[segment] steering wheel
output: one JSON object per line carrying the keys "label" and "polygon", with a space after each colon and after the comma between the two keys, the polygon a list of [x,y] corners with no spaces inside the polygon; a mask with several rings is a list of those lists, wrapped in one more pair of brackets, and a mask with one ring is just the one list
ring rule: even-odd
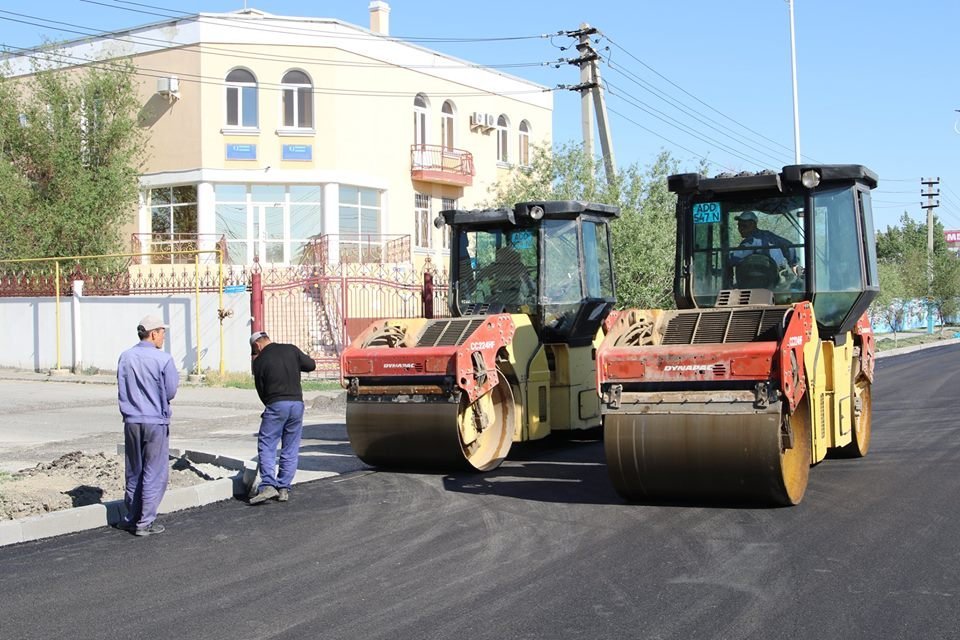
{"label": "steering wheel", "polygon": [[755,253],[746,257],[735,266],[735,274],[738,287],[747,289],[754,288],[772,289],[778,283],[780,275],[776,262],[766,254]]}

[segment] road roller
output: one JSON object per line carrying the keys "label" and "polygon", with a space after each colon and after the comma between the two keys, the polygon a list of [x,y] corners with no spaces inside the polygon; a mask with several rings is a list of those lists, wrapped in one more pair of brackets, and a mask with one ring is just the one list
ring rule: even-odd
{"label": "road roller", "polygon": [[594,357],[603,335],[604,321],[616,303],[609,224],[620,215],[617,207],[580,201],[521,202],[511,208],[442,211],[434,223],[451,234],[449,318],[398,318],[375,321],[358,335],[341,354],[342,385],[347,389],[346,424],[350,444],[359,458],[371,466],[385,468],[488,471],[497,467],[507,455],[513,442],[541,439],[552,432],[600,427],[601,417]]}
{"label": "road roller", "polygon": [[803,499],[811,466],[828,457],[862,457],[868,453],[871,431],[871,388],[874,372],[875,344],[866,310],[879,291],[870,195],[878,176],[864,166],[803,164],[755,173],[721,174],[713,178],[695,174],[670,175],[667,186],[676,196],[677,236],[674,287],[677,310],[629,309],[609,314],[597,361],[606,460],[613,485],[623,498],[636,502],[701,501],[795,505]]}

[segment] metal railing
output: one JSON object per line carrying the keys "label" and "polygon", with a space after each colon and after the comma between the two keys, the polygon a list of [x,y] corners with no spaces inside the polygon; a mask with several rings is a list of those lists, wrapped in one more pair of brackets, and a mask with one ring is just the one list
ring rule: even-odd
{"label": "metal railing", "polygon": [[447,148],[441,145],[415,144],[411,146],[411,170],[413,178],[428,181],[464,185],[472,184],[472,179],[475,174],[472,152],[464,150]]}
{"label": "metal railing", "polygon": [[189,258],[189,252],[201,250],[218,249],[226,262],[228,254],[227,250],[226,237],[222,234],[184,233],[135,233],[131,234],[131,252],[143,256],[151,256],[149,264],[182,264],[192,262]]}
{"label": "metal railing", "polygon": [[348,264],[389,264],[409,262],[411,258],[411,249],[410,236],[406,234],[324,234],[317,238],[303,244],[299,264],[304,265],[325,265],[333,263]]}

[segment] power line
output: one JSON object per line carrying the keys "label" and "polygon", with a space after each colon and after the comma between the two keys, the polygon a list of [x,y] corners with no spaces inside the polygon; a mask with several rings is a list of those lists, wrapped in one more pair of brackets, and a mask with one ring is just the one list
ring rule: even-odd
{"label": "power line", "polygon": [[[505,41],[535,39],[546,39],[563,33],[559,31],[552,34],[542,34],[515,36],[465,38],[438,38],[414,36],[409,37],[389,36],[380,35],[381,38],[403,42],[434,43],[444,42],[449,43],[465,42],[464,43]],[[122,0],[114,0],[119,4],[124,4],[158,10],[167,13],[158,13],[154,11],[146,11],[93,0],[79,0],[85,3],[146,15],[150,15],[170,19],[178,19],[194,17],[199,14],[180,12],[152,5]],[[295,27],[281,27],[270,25],[234,24],[235,27],[255,30],[261,32],[265,31],[281,33],[315,35],[315,30]],[[241,13],[233,15],[225,15],[217,16],[209,14],[202,16],[206,19],[235,22],[248,21]],[[359,38],[368,39],[370,35],[354,36],[346,34],[334,34],[338,37],[355,39]],[[278,17],[269,15],[267,19]]]}
{"label": "power line", "polygon": [[[783,156],[775,156],[748,143],[746,139],[739,135],[732,129],[675,99],[658,89],[629,70],[623,70],[619,65],[615,65],[608,59],[607,64],[609,69],[626,76],[631,81],[661,100],[667,103],[708,127],[714,125],[724,130],[717,132],[755,151],[775,160],[775,162],[782,164],[790,164],[789,160],[783,163]],[[763,147],[776,153],[781,153],[772,147],[760,143]]]}
{"label": "power line", "polygon": [[[223,78],[206,76],[178,71],[174,72],[143,67],[136,67],[133,74],[138,77],[163,78],[175,75],[183,81],[199,84],[204,84],[221,87],[225,86]],[[361,97],[386,97],[411,98],[416,95],[416,91],[377,91],[325,88],[313,86],[312,93],[320,95],[335,95]],[[39,54],[31,50],[14,47],[23,51],[22,56],[44,62],[49,62],[54,56],[64,60],[74,60],[69,66],[83,66],[114,71],[118,68],[116,64],[109,61],[95,61],[63,54]],[[494,95],[504,97],[542,93],[552,91],[551,87],[542,89],[496,92],[485,91],[471,92],[448,92],[443,95],[451,97],[486,97]],[[264,81],[258,81],[257,89],[280,91],[287,87],[283,84]]]}
{"label": "power line", "polygon": [[[628,56],[659,77],[686,95],[745,130],[761,138],[790,152],[793,152],[791,148],[764,135],[747,126],[730,116],[720,111],[714,107],[688,91],[664,75],[620,45],[607,35],[603,34],[606,39],[614,46],[622,51]],[[804,155],[804,157],[814,162],[818,163],[821,162],[808,156]]]}
{"label": "power line", "polygon": [[712,146],[725,151],[747,162],[763,166],[765,163],[742,153],[707,135],[692,129],[661,112],[648,107],[645,104],[636,102],[628,93],[626,98],[623,94],[610,93],[611,97],[616,96],[623,100],[632,106],[677,129]]}
{"label": "power line", "polygon": [[[608,110],[641,129],[663,140],[673,146],[681,149],[706,162],[712,162],[706,157],[676,142],[645,126],[637,122],[631,118],[623,114],[608,106]],[[713,163],[721,168],[730,171],[736,170],[718,163]]]}
{"label": "power line", "polygon": [[[110,32],[65,22],[8,11],[0,10],[0,14],[30,19],[26,20],[1,16],[0,20],[56,29],[65,32],[83,36],[114,40],[119,42],[141,44],[156,44],[168,49],[172,45],[169,41],[137,35],[117,35],[119,32]],[[394,63],[351,61],[346,61],[255,53],[249,53],[244,56],[253,59],[304,64],[316,64],[328,66],[379,68],[402,66]],[[558,66],[563,60],[537,62],[493,64],[466,63],[450,65],[402,65],[409,69],[460,69],[464,67],[483,69],[495,68],[500,69],[510,68]],[[236,50],[222,48],[205,44],[203,53],[225,57],[237,58]],[[180,49],[194,53],[202,53],[196,48],[200,43],[192,43]],[[56,27],[52,25],[62,25],[67,28]]]}

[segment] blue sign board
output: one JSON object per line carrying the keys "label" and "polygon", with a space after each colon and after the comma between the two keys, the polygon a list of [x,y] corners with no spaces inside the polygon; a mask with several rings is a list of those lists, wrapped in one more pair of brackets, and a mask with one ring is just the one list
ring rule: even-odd
{"label": "blue sign board", "polygon": [[693,218],[694,224],[700,224],[719,223],[721,216],[721,206],[719,202],[707,202],[703,203],[695,203],[693,206]]}
{"label": "blue sign board", "polygon": [[223,288],[223,292],[227,294],[240,293],[246,293],[246,285],[230,285]]}
{"label": "blue sign board", "polygon": [[312,145],[304,145],[284,144],[282,150],[282,160],[303,161],[312,161]]}
{"label": "blue sign board", "polygon": [[226,144],[226,160],[257,160],[257,148],[255,144]]}

